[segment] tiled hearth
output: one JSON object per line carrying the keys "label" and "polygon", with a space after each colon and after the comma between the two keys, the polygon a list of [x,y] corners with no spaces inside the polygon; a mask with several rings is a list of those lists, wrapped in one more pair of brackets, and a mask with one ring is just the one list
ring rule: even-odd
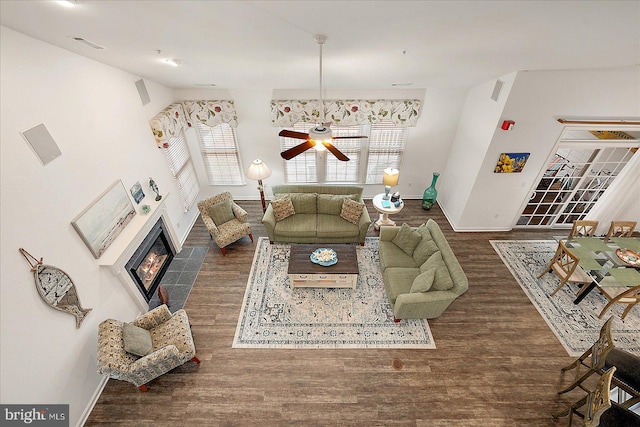
{"label": "tiled hearth", "polygon": [[[175,256],[171,262],[160,283],[160,285],[165,287],[168,291],[169,303],[169,308],[172,313],[184,307],[184,305],[188,297],[204,259],[208,251],[208,247],[183,247],[181,252]],[[157,290],[149,302],[149,309],[153,309],[161,304]]]}

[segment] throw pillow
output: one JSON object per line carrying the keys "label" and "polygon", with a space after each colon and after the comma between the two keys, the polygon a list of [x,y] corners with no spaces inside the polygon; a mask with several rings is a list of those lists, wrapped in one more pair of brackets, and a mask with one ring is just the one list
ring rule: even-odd
{"label": "throw pillow", "polygon": [[408,255],[411,257],[416,247],[420,242],[422,240],[422,236],[417,232],[413,230],[410,226],[404,223],[396,235],[391,241]]}
{"label": "throw pillow", "polygon": [[439,250],[435,252],[420,266],[420,272],[424,272],[429,269],[439,267],[437,266],[444,265],[444,262],[440,251]]}
{"label": "throw pillow", "polygon": [[358,226],[365,204],[354,201],[346,197],[343,201],[342,208],[340,215],[342,218]]}
{"label": "throw pillow", "polygon": [[436,269],[432,268],[420,274],[414,279],[412,286],[409,293],[420,293],[429,291],[431,288],[435,277]]}
{"label": "throw pillow", "polygon": [[230,200],[225,200],[212,205],[208,210],[209,215],[217,227],[235,218],[234,214],[232,210],[232,204]]}
{"label": "throw pillow", "polygon": [[445,291],[453,288],[454,284],[449,273],[449,271],[444,262],[439,266],[435,268],[435,277],[433,282],[432,289],[433,290]]}
{"label": "throw pillow", "polygon": [[422,237],[422,239],[416,247],[413,253],[413,257],[417,264],[422,264],[430,257],[435,253],[439,251],[437,244],[433,240],[431,235],[427,227],[423,224],[416,230]]}
{"label": "throw pillow", "polygon": [[294,208],[290,196],[285,196],[285,197],[278,199],[272,201],[271,204],[273,208],[275,216],[276,222],[281,221],[286,218],[290,216],[295,214]]}
{"label": "throw pillow", "polygon": [[295,213],[308,214],[317,214],[317,193],[289,193]]}
{"label": "throw pillow", "polygon": [[325,214],[339,216],[341,212],[344,199],[349,198],[353,200],[359,200],[355,194],[347,195],[319,194],[318,193],[317,200],[317,209],[319,214]]}
{"label": "throw pillow", "polygon": [[420,266],[421,273],[435,268],[435,275],[431,289],[433,291],[443,291],[448,290],[454,287],[454,285],[446,265],[443,259],[440,250],[431,255],[427,261]]}
{"label": "throw pillow", "polygon": [[123,339],[125,351],[141,357],[148,355],[153,351],[153,347],[151,335],[149,331],[134,325],[128,323],[124,323],[123,328]]}

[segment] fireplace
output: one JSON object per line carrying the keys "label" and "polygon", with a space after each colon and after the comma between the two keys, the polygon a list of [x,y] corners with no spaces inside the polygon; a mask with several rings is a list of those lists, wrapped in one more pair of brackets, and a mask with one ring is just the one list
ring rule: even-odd
{"label": "fireplace", "polygon": [[166,226],[160,217],[131,257],[125,267],[129,274],[135,282],[147,302],[152,298],[161,280],[176,252],[166,231]]}

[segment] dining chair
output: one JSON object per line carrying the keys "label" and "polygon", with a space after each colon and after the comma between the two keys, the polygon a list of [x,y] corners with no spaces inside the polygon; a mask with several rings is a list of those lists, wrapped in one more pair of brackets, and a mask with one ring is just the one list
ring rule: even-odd
{"label": "dining chair", "polygon": [[612,221],[609,229],[606,235],[607,240],[612,237],[632,237],[633,232],[637,224],[637,221]]}
{"label": "dining chair", "polygon": [[627,306],[621,316],[623,320],[633,307],[640,302],[640,285],[636,286],[626,287],[597,286],[600,291],[609,301],[601,311],[598,317],[602,318],[606,311],[615,304],[626,304]]}
{"label": "dining chair", "polygon": [[614,348],[611,330],[614,317],[610,317],[601,328],[598,340],[576,360],[569,365],[562,368],[560,372],[574,370],[574,379],[571,384],[558,392],[558,394],[562,394],[572,390],[576,387],[578,387],[585,391],[590,392],[582,383],[593,374],[597,372],[601,374],[608,355]]}
{"label": "dining chair", "polygon": [[573,224],[572,228],[568,236],[569,238],[577,236],[584,237],[591,237],[594,235],[595,231],[598,226],[599,222],[594,220],[576,220]]}
{"label": "dining chair", "polygon": [[579,265],[579,258],[569,251],[566,247],[563,241],[559,241],[558,247],[554,255],[546,269],[537,276],[538,280],[547,273],[552,271],[557,275],[560,280],[559,285],[551,292],[551,296],[555,295],[559,289],[563,287],[568,282],[572,283],[587,284],[591,283],[592,279]]}
{"label": "dining chair", "polygon": [[[601,376],[594,391],[590,392],[585,396],[573,404],[568,408],[558,413],[553,414],[553,418],[558,418],[569,414],[568,425],[572,425],[574,413],[584,420],[583,426],[588,427],[605,426],[601,421],[601,417],[608,409],[612,407],[612,403],[610,399],[610,394],[611,380],[616,368],[612,367]],[[581,408],[586,405],[586,411],[583,413],[577,411]]]}

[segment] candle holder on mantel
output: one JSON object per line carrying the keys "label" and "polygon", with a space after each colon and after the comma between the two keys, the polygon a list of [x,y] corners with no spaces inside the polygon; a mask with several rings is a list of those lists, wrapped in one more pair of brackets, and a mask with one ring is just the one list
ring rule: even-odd
{"label": "candle holder on mantel", "polygon": [[431,186],[424,191],[422,203],[422,208],[429,211],[436,201],[437,197],[436,183],[438,178],[440,174],[438,172],[434,172],[433,174]]}

